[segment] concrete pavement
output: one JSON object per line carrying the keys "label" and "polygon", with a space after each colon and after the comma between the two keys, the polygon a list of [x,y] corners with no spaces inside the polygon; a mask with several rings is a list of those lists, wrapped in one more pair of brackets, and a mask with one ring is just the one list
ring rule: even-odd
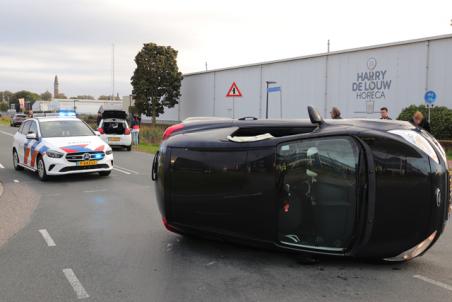
{"label": "concrete pavement", "polygon": [[143,153],[114,151],[117,168],[109,177],[102,178],[95,175],[68,176],[42,183],[31,172],[13,170],[11,155],[11,137],[3,133],[12,133],[12,128],[0,127],[0,165],[0,180],[7,188],[14,185],[25,186],[33,196],[21,195],[22,200],[36,199],[36,207],[27,224],[0,248],[0,301],[240,301],[452,301],[452,291],[446,287],[452,284],[452,238],[450,227],[435,246],[425,256],[405,264],[383,265],[371,264],[349,259],[324,258],[316,265],[303,265],[296,256],[278,252],[269,252],[225,243],[185,238],[168,232],[163,228],[154,196],[154,188],[149,176],[153,157]]}

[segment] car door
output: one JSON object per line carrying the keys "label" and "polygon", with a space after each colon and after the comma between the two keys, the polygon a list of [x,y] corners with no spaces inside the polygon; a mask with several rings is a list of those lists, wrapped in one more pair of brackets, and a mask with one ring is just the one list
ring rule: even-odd
{"label": "car door", "polygon": [[358,191],[358,179],[360,150],[356,142],[351,137],[336,137],[307,139],[284,143],[280,144],[277,149],[277,182],[279,190],[278,227],[278,240],[280,244],[298,248],[331,252],[341,252],[348,248],[354,231]]}
{"label": "car door", "polygon": [[22,125],[18,132],[17,131],[15,140],[17,141],[17,151],[20,163],[24,164],[25,147],[26,139],[26,133],[28,133],[31,123],[31,121],[25,121]]}
{"label": "car door", "polygon": [[36,148],[39,143],[39,139],[38,126],[36,121],[31,121],[30,127],[27,134],[33,133],[36,134],[36,139],[26,139],[26,145],[28,150],[28,156],[26,159],[26,164],[32,168],[35,168],[36,159],[38,151],[37,152]]}

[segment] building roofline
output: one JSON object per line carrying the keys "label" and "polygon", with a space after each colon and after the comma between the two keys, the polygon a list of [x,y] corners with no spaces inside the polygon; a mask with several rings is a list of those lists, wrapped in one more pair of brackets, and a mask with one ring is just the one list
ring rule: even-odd
{"label": "building roofline", "polygon": [[184,76],[188,76],[205,74],[231,70],[244,68],[251,67],[258,67],[264,65],[268,65],[277,63],[281,63],[299,60],[315,58],[333,55],[341,54],[364,51],[382,48],[405,45],[437,40],[452,39],[452,34],[443,34],[445,35],[440,35],[421,38],[416,39],[404,40],[403,41],[386,43],[360,47],[334,51],[320,53],[309,55],[288,58],[247,64],[234,66],[215,69],[204,71],[185,73]]}

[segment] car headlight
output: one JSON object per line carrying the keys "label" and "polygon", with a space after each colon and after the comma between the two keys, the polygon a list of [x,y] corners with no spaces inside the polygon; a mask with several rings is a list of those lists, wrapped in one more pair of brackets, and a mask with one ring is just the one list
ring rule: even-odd
{"label": "car headlight", "polygon": [[110,149],[106,151],[105,154],[107,155],[111,155],[113,153],[112,149]]}
{"label": "car headlight", "polygon": [[400,136],[408,142],[422,150],[424,152],[437,163],[439,163],[439,160],[437,155],[435,151],[428,141],[420,134],[415,131],[411,130],[391,130],[387,132]]}
{"label": "car headlight", "polygon": [[46,152],[47,156],[51,158],[62,158],[64,155],[65,154],[54,150],[49,150],[47,151]]}

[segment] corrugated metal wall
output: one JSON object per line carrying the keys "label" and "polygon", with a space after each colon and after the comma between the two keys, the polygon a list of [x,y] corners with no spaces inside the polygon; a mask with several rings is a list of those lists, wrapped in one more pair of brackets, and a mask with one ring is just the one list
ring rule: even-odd
{"label": "corrugated metal wall", "polygon": [[[182,84],[182,95],[179,106],[167,110],[160,120],[180,120],[194,116],[222,116],[233,117],[254,116],[265,119],[266,95],[266,81],[277,81],[272,86],[281,86],[281,92],[269,93],[269,118],[307,118],[306,105],[313,105],[326,116],[333,105],[340,108],[344,117],[356,117],[377,118],[380,107],[385,106],[389,108],[391,116],[395,118],[403,108],[411,104],[422,104],[425,90],[434,90],[439,98],[436,105],[452,107],[452,35],[418,40],[337,52],[300,58],[186,75]],[[232,82],[236,82],[242,93],[242,97],[231,98],[225,97]]]}

